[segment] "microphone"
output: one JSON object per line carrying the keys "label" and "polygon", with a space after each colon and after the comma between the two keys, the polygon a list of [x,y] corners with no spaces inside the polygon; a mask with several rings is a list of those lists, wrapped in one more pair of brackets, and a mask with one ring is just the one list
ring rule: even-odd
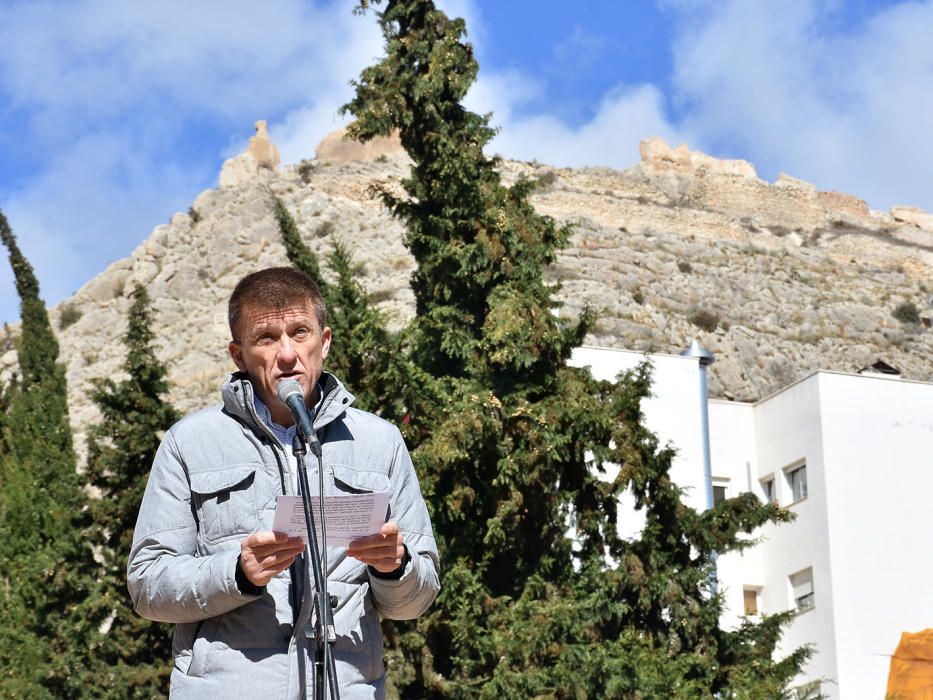
{"label": "microphone", "polygon": [[310,413],[305,405],[304,392],[299,382],[294,379],[287,379],[278,383],[277,392],[279,400],[288,407],[294,419],[300,439],[308,445],[312,453],[317,457],[321,457],[321,445],[316,435]]}

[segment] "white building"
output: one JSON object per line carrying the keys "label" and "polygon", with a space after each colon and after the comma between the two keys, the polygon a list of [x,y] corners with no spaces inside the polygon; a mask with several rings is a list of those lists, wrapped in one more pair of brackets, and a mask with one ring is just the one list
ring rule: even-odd
{"label": "white building", "polygon": [[[884,700],[890,659],[902,633],[933,627],[933,558],[928,554],[933,536],[929,505],[933,491],[933,384],[880,375],[856,375],[821,370],[754,404],[711,400],[709,406],[711,464],[715,497],[730,497],[745,491],[776,500],[796,514],[794,523],[761,528],[761,544],[741,555],[720,556],[717,573],[727,606],[724,623],[732,626],[746,610],[770,613],[796,608],[801,612],[785,630],[782,647],[787,650],[811,643],[816,650],[799,683],[820,681],[824,696],[849,700]],[[648,427],[679,450],[671,472],[675,481],[688,490],[687,501],[697,509],[705,506],[699,367],[697,359],[668,355],[650,355],[654,370],[653,397],[643,406]],[[572,365],[590,366],[595,377],[608,380],[646,359],[642,353],[585,347],[575,352]],[[621,528],[626,535],[638,531],[638,521],[622,515]]]}

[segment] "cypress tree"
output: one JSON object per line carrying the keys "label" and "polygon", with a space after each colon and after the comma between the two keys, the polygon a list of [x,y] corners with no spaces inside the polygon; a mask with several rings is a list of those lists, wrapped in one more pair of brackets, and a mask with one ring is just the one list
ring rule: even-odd
{"label": "cypress tree", "polygon": [[337,340],[336,346],[332,346],[332,370],[344,380],[357,397],[359,407],[376,412],[389,420],[400,421],[407,410],[403,399],[394,389],[410,370],[399,348],[399,336],[388,331],[385,315],[379,311],[359,280],[363,267],[353,263],[349,250],[338,240],[334,238],[332,251],[328,258],[328,265],[337,278],[328,291],[329,322]]}
{"label": "cypress tree", "polygon": [[19,376],[10,388],[0,452],[0,558],[3,563],[0,602],[0,694],[4,697],[66,697],[70,670],[80,664],[86,649],[87,626],[76,616],[77,609],[88,593],[92,555],[83,534],[87,520],[86,497],[77,471],[68,416],[65,372],[58,360],[59,351],[32,267],[21,251],[5,216],[0,211],[0,239],[7,248],[21,304],[21,334],[18,348]]}
{"label": "cypress tree", "polygon": [[101,378],[96,380],[92,397],[101,414],[99,422],[91,429],[88,444],[88,480],[98,493],[90,502],[91,524],[88,537],[98,551],[97,581],[82,613],[93,622],[94,637],[88,664],[74,676],[76,696],[84,687],[90,696],[118,699],[167,696],[172,659],[171,646],[171,626],[148,621],[135,614],[126,586],[126,564],[130,551],[136,519],[152,463],[162,435],[181,416],[163,398],[168,390],[165,367],[154,354],[149,295],[138,283],[131,293],[127,330],[123,338],[127,351],[123,365],[124,379]]}
{"label": "cypress tree", "polygon": [[328,257],[329,267],[336,279],[330,284],[325,281],[316,255],[303,241],[296,223],[281,200],[276,196],[273,200],[275,215],[289,262],[318,282],[328,310],[328,324],[332,329],[334,340],[327,362],[327,369],[340,378],[355,395],[357,407],[376,412],[390,420],[400,420],[406,412],[406,404],[396,389],[402,378],[410,373],[398,348],[399,338],[388,330],[386,320],[359,281],[362,267],[354,263],[349,250],[335,235],[332,239],[333,250]]}
{"label": "cypress tree", "polygon": [[[391,692],[401,697],[724,697],[779,697],[805,657],[803,649],[776,663],[771,658],[786,616],[775,616],[731,632],[719,628],[721,601],[709,588],[713,553],[743,549],[749,541],[740,536],[767,522],[784,521],[787,513],[748,494],[700,514],[687,507],[669,475],[672,456],[645,427],[639,404],[650,392],[650,369],[646,366],[611,383],[595,381],[588,371],[566,366],[572,349],[581,342],[593,319],[588,313],[576,323],[562,321],[543,272],[567,241],[569,230],[536,213],[528,201],[535,184],[522,180],[507,188],[483,149],[494,133],[487,116],[472,114],[460,104],[478,70],[462,19],[450,20],[428,0],[388,0],[378,18],[386,40],[386,58],[363,71],[347,109],[355,118],[349,133],[362,141],[397,129],[413,164],[401,197],[384,190],[381,198],[406,225],[406,243],[418,263],[412,282],[418,315],[406,333],[405,351],[419,372],[397,387],[410,406],[408,437],[439,542],[444,587],[434,608],[413,625],[388,624]],[[621,541],[616,530],[618,499],[628,489],[647,522],[639,540]],[[609,479],[610,465],[621,465],[617,475]]]}
{"label": "cypress tree", "polygon": [[273,194],[273,212],[279,227],[280,232],[287,256],[292,265],[312,278],[318,285],[327,302],[327,296],[328,286],[322,275],[319,263],[316,255],[303,241],[296,222],[281,199]]}

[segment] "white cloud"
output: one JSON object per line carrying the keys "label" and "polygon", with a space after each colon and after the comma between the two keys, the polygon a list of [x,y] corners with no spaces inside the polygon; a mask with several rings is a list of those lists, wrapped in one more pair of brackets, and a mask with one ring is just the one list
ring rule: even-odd
{"label": "white cloud", "polygon": [[464,100],[464,107],[481,114],[493,112],[493,125],[501,125],[512,122],[515,110],[543,93],[544,85],[533,77],[516,70],[510,70],[497,73],[489,73],[481,70],[476,81],[471,87]]}
{"label": "white cloud", "polygon": [[[578,126],[572,126],[551,115],[513,116],[511,106],[507,104],[503,110],[496,112],[495,120],[502,125],[501,131],[490,145],[490,150],[521,160],[537,160],[559,166],[579,167],[589,165],[603,165],[620,168],[627,167],[638,161],[638,145],[640,140],[650,136],[660,136],[673,143],[684,140],[679,130],[668,122],[664,113],[664,98],[658,89],[651,85],[618,88],[604,97],[592,119]],[[499,95],[501,102],[507,102],[508,95]],[[504,121],[500,121],[499,114],[508,115]]]}
{"label": "white cloud", "polygon": [[16,104],[31,106],[56,116],[67,112],[79,119],[76,127],[143,106],[164,107],[167,102],[187,113],[205,113],[230,118],[251,110],[296,105],[311,97],[316,87],[352,78],[354,66],[369,57],[353,53],[377,36],[373,22],[353,17],[346,6],[338,2],[322,9],[298,0],[286,0],[263,6],[241,1],[207,2],[114,3],[107,0],[87,0],[65,4],[46,1],[20,5],[0,15],[0,86]]}
{"label": "white cloud", "polygon": [[[480,113],[494,112],[490,125],[500,130],[486,150],[509,158],[538,161],[562,167],[597,165],[625,168],[638,161],[639,140],[658,135],[676,144],[684,140],[684,131],[668,121],[664,94],[652,84],[619,85],[604,95],[591,118],[584,123],[572,124],[550,112],[533,112],[527,106],[534,101],[540,103],[548,88],[539,77],[513,69],[495,72],[481,67],[478,78],[464,101],[467,108]],[[567,63],[571,58],[582,66],[589,63],[593,54],[598,53],[600,38],[577,27],[554,51]],[[465,1],[459,7],[466,18],[479,53],[483,54],[484,24],[482,16],[471,2]]]}
{"label": "white cloud", "polygon": [[721,157],[749,159],[763,176],[774,178],[780,170],[811,181],[822,188],[844,191],[867,199],[877,209],[907,202],[933,210],[933,198],[928,187],[933,141],[928,135],[933,114],[933,2],[907,2],[877,12],[860,24],[845,24],[846,4],[821,0],[792,0],[780,4],[731,0],[727,2],[666,2],[675,20],[673,94],[666,96],[652,84],[619,86],[604,96],[591,120],[575,126],[548,113],[530,113],[522,107],[546,88],[530,76],[515,73],[481,74],[467,104],[478,111],[495,111],[493,123],[502,129],[490,148],[509,157],[573,166],[602,164],[622,168],[636,162],[638,141],[652,135]]}
{"label": "white cloud", "polygon": [[372,12],[363,18],[350,14],[344,5],[338,3],[339,14],[334,18],[334,27],[316,48],[320,53],[314,70],[321,76],[313,90],[307,93],[309,97],[291,110],[280,120],[269,126],[285,162],[296,162],[313,156],[315,147],[326,134],[347,124],[351,119],[351,115],[341,115],[338,110],[353,97],[354,91],[350,81],[358,78],[364,68],[380,58],[383,52],[383,40]]}
{"label": "white cloud", "polygon": [[351,117],[339,114],[339,107],[352,97],[352,92],[341,93],[336,91],[327,99],[321,99],[314,106],[301,107],[288,113],[283,120],[270,126],[271,133],[275,135],[274,140],[279,148],[283,163],[297,163],[304,159],[314,157],[316,146],[326,134],[343,127],[350,121]]}
{"label": "white cloud", "polygon": [[465,22],[468,33],[467,40],[477,46],[481,46],[488,42],[488,32],[486,23],[476,0],[436,0],[436,6],[450,18],[462,18]]}
{"label": "white cloud", "polygon": [[[128,254],[156,224],[166,221],[175,210],[186,210],[201,189],[215,184],[221,160],[244,147],[256,119],[266,118],[286,162],[310,156],[321,137],[344,121],[336,116],[337,108],[353,94],[348,82],[381,53],[382,38],[372,16],[354,17],[348,4],[283,0],[263,5],[242,0],[205,2],[115,3],[104,0],[82,0],[64,4],[47,0],[0,5],[0,97],[23,121],[15,125],[43,167],[4,185],[0,202],[39,276],[44,299],[54,305],[102,270],[110,261]],[[16,294],[0,295],[0,321],[19,317]],[[0,288],[13,290],[9,266],[0,263]]]}
{"label": "white cloud", "polygon": [[[371,9],[366,20],[354,16],[339,4],[339,12],[333,18],[334,25],[317,46],[321,58],[316,62],[316,71],[325,78],[314,89],[311,100],[300,104],[286,113],[283,118],[270,124],[270,131],[279,148],[283,162],[296,162],[313,156],[315,147],[327,133],[343,127],[352,120],[352,115],[339,114],[340,107],[350,101],[355,93],[349,81],[357,78],[364,68],[383,57],[383,39],[375,20],[375,12]],[[436,4],[450,17],[463,17],[469,29],[468,41],[481,41],[485,33],[480,15],[473,0],[444,0]]]}
{"label": "white cloud", "polygon": [[[156,223],[165,223],[175,211],[188,209],[191,185],[205,177],[204,168],[192,170],[190,165],[167,159],[153,159],[147,154],[141,157],[125,150],[127,138],[120,134],[90,134],[83,137],[55,161],[55,166],[32,179],[16,194],[0,204],[17,236],[20,247],[32,264],[40,280],[42,297],[48,304],[54,304],[70,295],[113,260],[128,255]],[[4,294],[0,303],[0,319],[18,318],[18,298],[13,294]],[[0,267],[0,287],[13,290],[12,274],[7,265]]]}
{"label": "white cloud", "polygon": [[781,171],[809,180],[822,188],[843,191],[865,198],[876,209],[906,202],[933,210],[933,198],[928,185],[933,154],[933,139],[928,138],[933,115],[933,1],[902,3],[870,14],[860,23],[853,23],[848,5],[834,0],[791,0],[781,4],[732,0],[725,2],[664,2],[675,22],[673,93],[665,96],[658,86],[647,84],[618,86],[604,96],[591,120],[574,125],[553,115],[556,110],[529,112],[526,105],[545,94],[546,86],[532,76],[516,72],[494,73],[482,71],[466,102],[472,110],[494,112],[493,125],[502,129],[489,150],[514,158],[571,166],[602,164],[622,168],[636,162],[638,140],[659,135],[674,145],[680,142],[718,157],[749,159],[763,176],[773,178]]}
{"label": "white cloud", "polygon": [[[114,4],[111,0],[31,1],[0,4],[0,99],[8,109],[0,115],[0,126],[21,135],[30,159],[44,166],[3,186],[0,202],[39,274],[46,300],[55,303],[99,272],[109,260],[127,254],[155,225],[192,202],[200,188],[213,185],[221,160],[244,147],[256,119],[266,118],[286,163],[309,157],[321,137],[348,120],[336,112],[353,94],[348,82],[382,54],[382,40],[372,11],[364,18],[351,15],[349,3],[287,0],[261,5],[243,0]],[[657,84],[620,84],[604,95],[588,122],[574,124],[556,116],[558,109],[531,110],[548,93],[541,79],[514,71],[494,72],[485,65],[466,102],[472,110],[494,113],[492,124],[502,129],[488,150],[515,158],[571,166],[602,164],[622,168],[636,161],[638,141],[654,134],[719,156],[749,159],[765,177],[781,171],[866,198],[876,208],[905,202],[933,209],[928,183],[933,155],[933,41],[933,1],[904,3],[878,11],[860,24],[841,22],[846,5],[835,0],[789,0],[785,3],[665,0],[675,25],[673,93],[665,95]],[[440,6],[452,16],[464,16],[480,57],[488,34],[476,0],[445,0]],[[17,317],[15,294],[0,295],[0,320]],[[12,289],[8,266],[0,265],[1,288]],[[570,38],[587,43],[588,35],[579,32]],[[13,113],[20,122],[2,122]]]}
{"label": "white cloud", "polygon": [[933,155],[933,141],[928,136],[933,109],[933,2],[906,3],[879,11],[862,24],[847,26],[839,15],[845,5],[806,0],[777,4],[734,1],[703,5],[703,13],[683,13],[675,43],[675,82],[685,115],[683,125],[698,136],[692,146],[714,151],[730,147],[742,152],[715,155],[749,158],[763,175],[774,177],[780,170],[811,181],[823,188],[841,190],[866,198],[875,208],[887,208],[898,203],[911,203],[933,209],[928,183]]}

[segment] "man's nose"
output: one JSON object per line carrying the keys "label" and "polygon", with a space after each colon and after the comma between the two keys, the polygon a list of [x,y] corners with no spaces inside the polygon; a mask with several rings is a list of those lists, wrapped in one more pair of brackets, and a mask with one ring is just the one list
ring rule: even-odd
{"label": "man's nose", "polygon": [[286,335],[281,338],[277,358],[280,363],[292,365],[297,357],[297,352],[290,338]]}

